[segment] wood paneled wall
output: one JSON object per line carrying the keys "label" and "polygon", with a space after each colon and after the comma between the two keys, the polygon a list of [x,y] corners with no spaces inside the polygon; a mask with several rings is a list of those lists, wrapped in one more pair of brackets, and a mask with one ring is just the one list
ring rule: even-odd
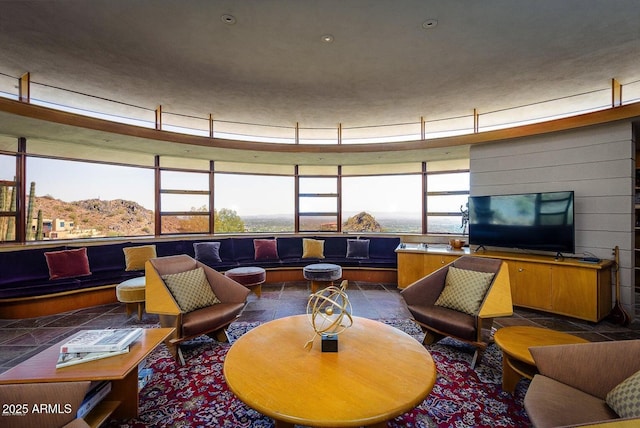
{"label": "wood paneled wall", "polygon": [[470,191],[472,195],[503,194],[529,192],[574,190],[575,194],[576,256],[580,257],[586,252],[592,253],[601,258],[613,259],[613,249],[616,245],[620,247],[621,283],[621,301],[630,314],[634,314],[634,223],[635,155],[631,121],[622,121],[609,124],[592,126],[571,130],[472,146],[470,153],[471,184]]}

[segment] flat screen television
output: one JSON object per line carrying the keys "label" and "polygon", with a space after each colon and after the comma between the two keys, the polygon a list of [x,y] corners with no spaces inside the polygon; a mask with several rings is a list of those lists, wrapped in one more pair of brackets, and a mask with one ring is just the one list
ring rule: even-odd
{"label": "flat screen television", "polygon": [[564,191],[562,192],[549,192],[483,196],[470,196],[469,201],[469,245],[489,246],[569,253],[575,253],[574,202],[574,191]]}

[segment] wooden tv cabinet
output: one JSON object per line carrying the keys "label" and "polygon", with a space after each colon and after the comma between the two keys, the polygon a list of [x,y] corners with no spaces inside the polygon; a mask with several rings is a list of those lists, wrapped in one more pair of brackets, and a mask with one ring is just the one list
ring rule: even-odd
{"label": "wooden tv cabinet", "polygon": [[138,384],[138,365],[161,343],[173,332],[174,328],[153,328],[144,330],[143,335],[132,344],[128,353],[57,369],[56,365],[61,345],[68,339],[65,339],[12,368],[0,374],[0,384],[9,384],[78,381],[97,381],[108,380],[112,382],[111,391],[84,419],[92,427],[98,427],[110,417],[121,419],[135,418],[138,414],[139,401]]}
{"label": "wooden tv cabinet", "polygon": [[471,252],[467,247],[460,250],[453,250],[444,245],[424,247],[419,244],[406,244],[398,246],[396,250],[398,258],[398,285],[401,289],[463,255],[468,255],[482,257],[499,258],[508,263],[513,305],[595,322],[600,321],[610,313],[612,306],[612,290],[611,271],[614,262],[606,259],[594,264],[582,262],[574,258],[556,259],[552,256],[490,251]]}

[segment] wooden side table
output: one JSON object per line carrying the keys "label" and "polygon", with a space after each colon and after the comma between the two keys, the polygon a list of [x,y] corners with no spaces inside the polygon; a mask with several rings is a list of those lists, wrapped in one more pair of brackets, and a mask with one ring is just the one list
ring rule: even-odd
{"label": "wooden side table", "polygon": [[160,344],[173,333],[174,328],[153,328],[144,330],[143,335],[132,344],[128,353],[57,369],[56,364],[60,350],[60,346],[68,339],[65,339],[1,374],[0,375],[0,384],[10,384],[52,382],[87,381],[95,381],[110,380],[112,384],[111,392],[105,397],[103,401],[86,416],[85,420],[92,426],[98,426],[109,417],[120,419],[127,419],[137,417],[139,404],[138,383],[138,365]]}
{"label": "wooden side table", "polygon": [[528,326],[509,326],[498,329],[494,336],[495,343],[501,348],[503,356],[502,369],[503,367],[502,384],[503,390],[513,393],[518,382],[522,378],[532,379],[537,372],[534,360],[529,350],[529,347],[579,343],[586,343],[590,341],[573,335],[544,328]]}

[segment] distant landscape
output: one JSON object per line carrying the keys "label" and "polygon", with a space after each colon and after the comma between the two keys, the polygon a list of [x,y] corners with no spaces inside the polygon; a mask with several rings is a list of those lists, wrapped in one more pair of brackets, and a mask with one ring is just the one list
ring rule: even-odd
{"label": "distant landscape", "polygon": [[[67,228],[67,237],[58,233],[58,238],[137,236],[152,235],[154,231],[154,213],[135,202],[120,199],[107,201],[96,199],[68,202],[62,201],[49,196],[35,197],[33,213],[33,223],[35,228],[37,214],[40,209],[43,221],[58,219],[63,220]],[[343,229],[353,231],[372,231],[406,233],[420,233],[421,225],[418,219],[405,216],[382,215],[375,218],[364,212],[351,214],[343,219]],[[276,215],[254,216],[240,216],[246,233],[294,232],[294,221],[291,215]],[[163,233],[189,233],[189,217],[181,218],[164,218]],[[450,218],[442,218],[440,224],[431,224],[438,232],[461,233],[459,221],[452,222]],[[304,217],[305,227],[320,229],[326,226],[327,219],[323,217],[312,218]]]}

